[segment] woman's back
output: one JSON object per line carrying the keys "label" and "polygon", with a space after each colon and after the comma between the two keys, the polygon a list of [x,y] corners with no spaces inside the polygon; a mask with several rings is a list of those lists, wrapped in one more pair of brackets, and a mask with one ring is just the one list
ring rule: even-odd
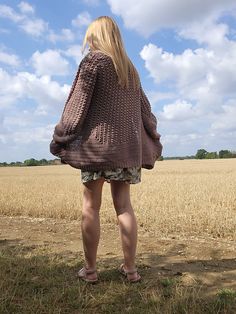
{"label": "woman's back", "polygon": [[110,57],[98,51],[90,52],[87,58],[96,59],[97,61],[97,76],[89,109],[84,122],[84,128],[82,131],[83,135],[91,136],[96,139],[99,143],[113,145],[117,145],[126,143],[135,142],[140,139],[141,110],[139,90],[135,90],[131,83],[129,88],[122,87],[118,82],[117,75],[112,61]]}

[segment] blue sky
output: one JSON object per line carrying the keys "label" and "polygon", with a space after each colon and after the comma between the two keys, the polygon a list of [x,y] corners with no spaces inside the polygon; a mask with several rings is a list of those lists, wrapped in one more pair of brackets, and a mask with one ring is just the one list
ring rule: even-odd
{"label": "blue sky", "polygon": [[209,151],[218,151],[222,149],[236,150],[236,5],[234,0],[177,1],[169,0],[142,0],[138,1],[130,0],[106,0],[28,1],[2,1],[0,5],[0,137],[1,148],[0,162],[21,161],[32,157],[38,159],[44,158],[54,159],[48,150],[55,124],[59,121],[60,116],[78,65],[82,58],[80,48],[85,31],[91,21],[101,15],[108,15],[114,18],[119,25],[128,54],[140,73],[141,81],[158,121],[158,131],[162,136],[163,156],[179,156],[195,154],[198,148],[204,148]]}

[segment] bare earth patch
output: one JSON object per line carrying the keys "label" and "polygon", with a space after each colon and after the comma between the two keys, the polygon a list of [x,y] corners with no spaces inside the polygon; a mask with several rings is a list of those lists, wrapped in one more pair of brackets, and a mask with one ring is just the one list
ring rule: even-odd
{"label": "bare earth patch", "polygon": [[[200,237],[181,237],[177,235],[169,235],[169,237],[163,238],[158,237],[139,226],[139,233],[137,253],[137,264],[144,281],[148,284],[167,278],[178,278],[179,282],[184,286],[201,286],[208,295],[215,294],[218,290],[223,288],[236,289],[236,246],[234,242],[226,239]],[[4,249],[5,246],[12,247],[22,250],[27,247],[37,250],[39,248],[45,248],[54,254],[58,254],[66,261],[77,259],[83,260],[83,252],[80,225],[80,221],[76,220],[72,221],[60,219],[44,218],[34,218],[18,216],[14,217],[0,216],[0,250]],[[122,260],[122,254],[118,229],[118,225],[111,224],[102,224],[100,243],[98,253],[98,269],[103,270],[117,267]]]}

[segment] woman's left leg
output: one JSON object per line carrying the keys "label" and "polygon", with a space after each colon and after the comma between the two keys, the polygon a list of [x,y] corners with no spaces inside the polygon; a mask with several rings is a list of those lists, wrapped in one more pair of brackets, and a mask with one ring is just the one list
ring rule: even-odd
{"label": "woman's left leg", "polygon": [[[105,179],[101,178],[99,179],[83,183],[84,187],[83,194],[83,199],[82,220],[81,225],[83,244],[84,251],[85,257],[85,265],[87,269],[96,269],[96,264],[97,250],[99,242],[100,234],[100,222],[99,211],[101,206],[102,196],[102,189]],[[92,273],[89,277],[93,277]]]}

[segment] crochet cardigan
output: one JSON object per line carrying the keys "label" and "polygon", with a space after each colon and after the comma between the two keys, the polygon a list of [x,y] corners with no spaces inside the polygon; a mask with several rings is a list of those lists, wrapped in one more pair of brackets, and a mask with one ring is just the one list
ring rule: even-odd
{"label": "crochet cardigan", "polygon": [[[80,64],[75,78],[73,83],[60,120],[54,130],[53,139],[50,144],[50,152],[61,159],[62,163],[70,164],[73,167],[88,171],[103,170],[109,170],[117,168],[129,167],[133,167],[137,166],[148,169],[152,169],[155,162],[162,152],[162,145],[160,141],[160,134],[156,132],[157,120],[151,111],[151,106],[142,88],[141,83],[139,89],[133,87],[132,82],[128,88],[122,87],[118,82],[118,78],[111,58],[100,51],[90,51],[83,59]],[[131,80],[130,73],[129,80]]]}

